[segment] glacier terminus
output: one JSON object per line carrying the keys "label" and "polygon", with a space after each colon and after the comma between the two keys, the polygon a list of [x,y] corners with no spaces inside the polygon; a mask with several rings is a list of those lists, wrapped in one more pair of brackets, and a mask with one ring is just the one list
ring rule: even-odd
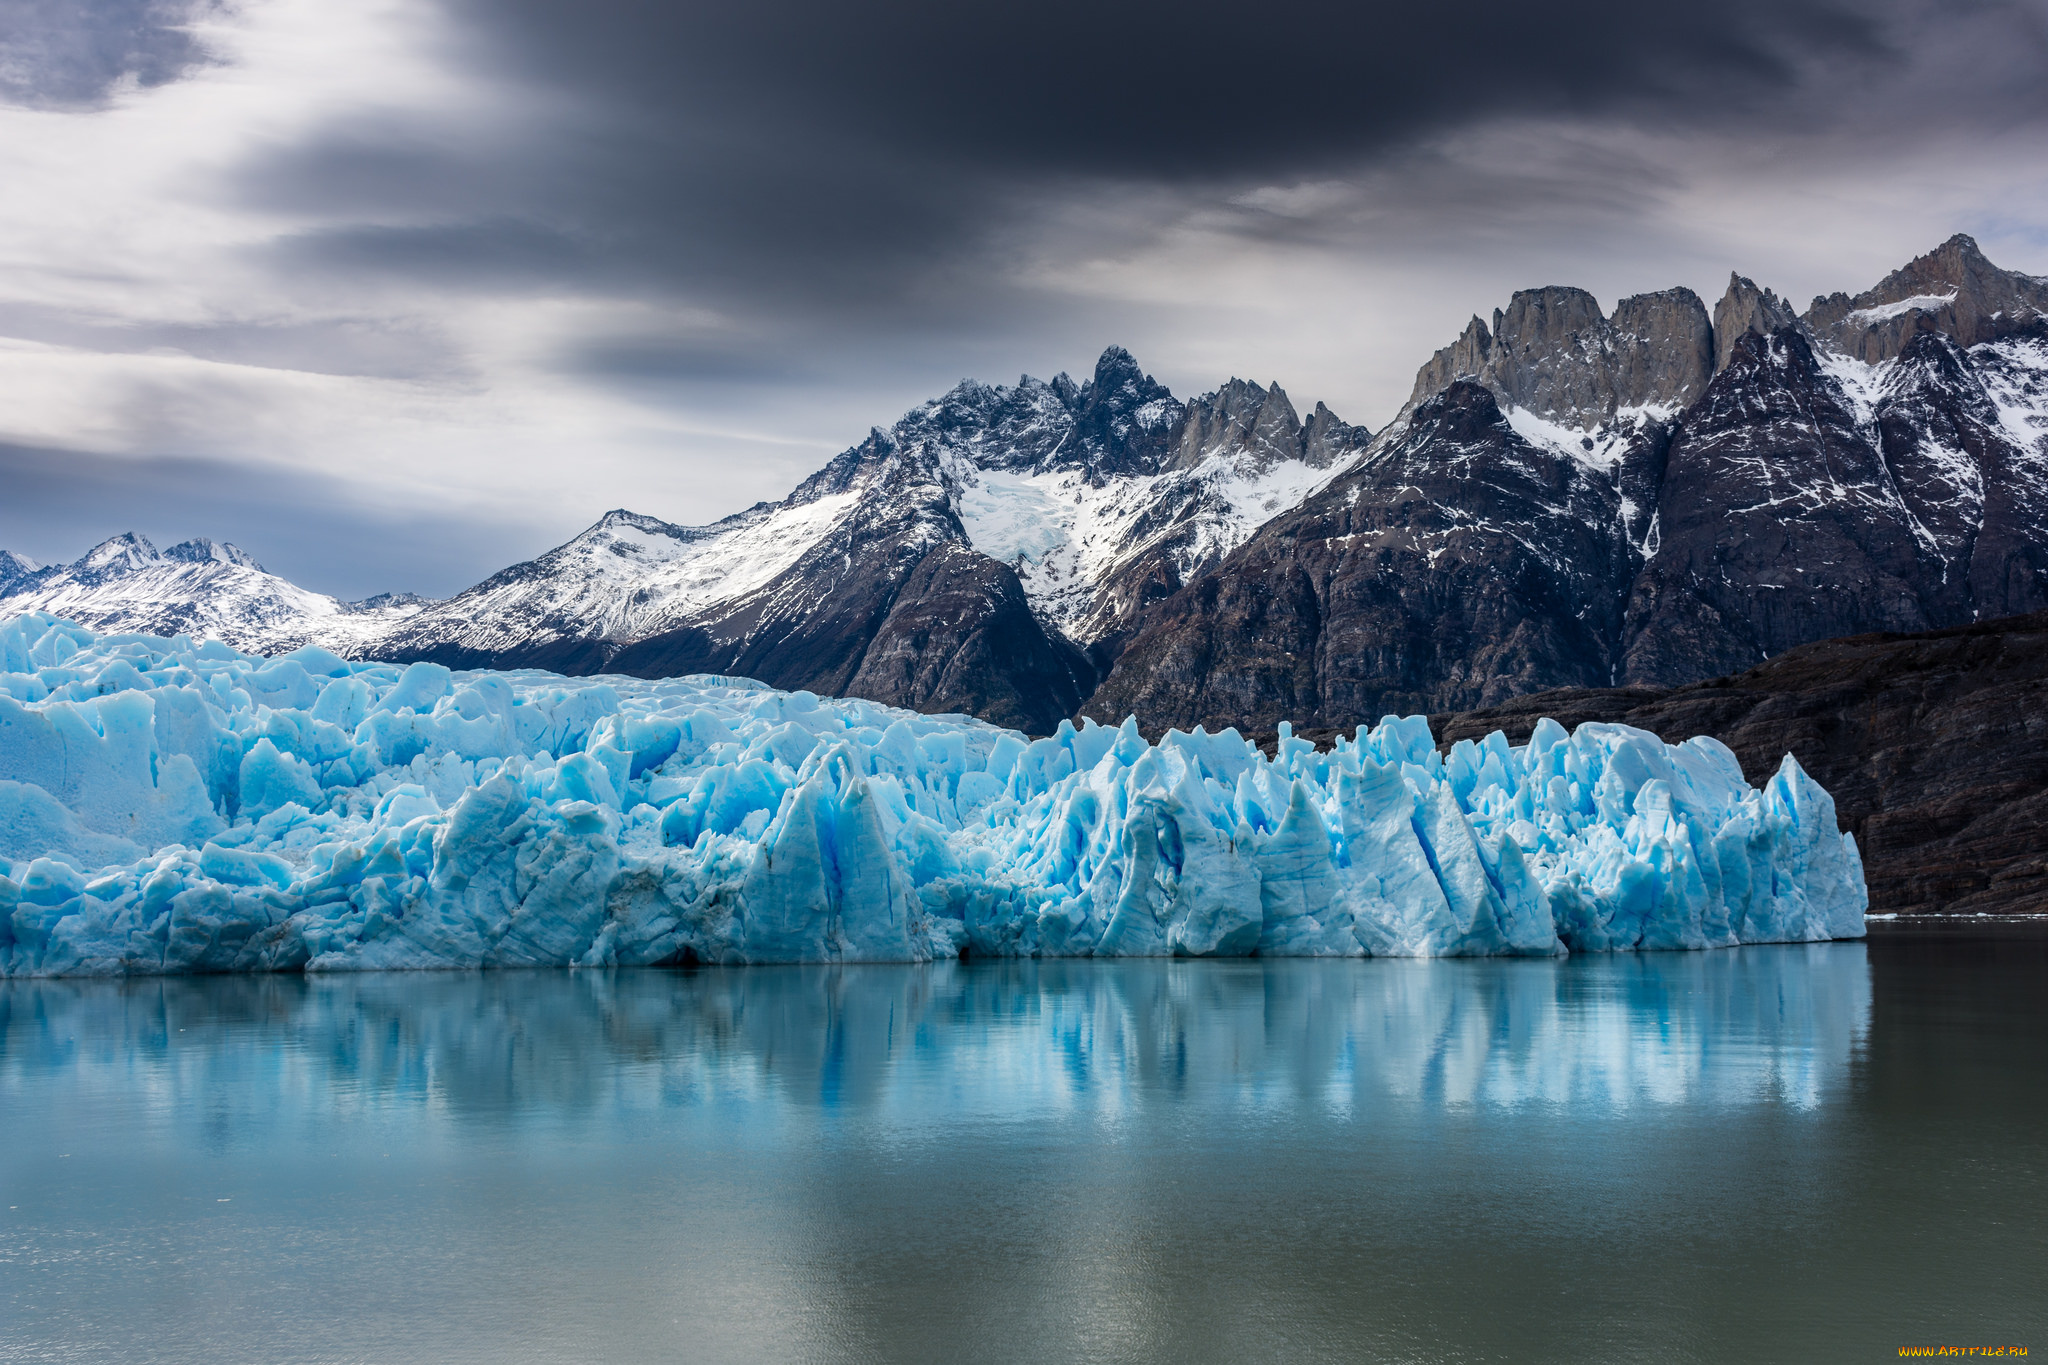
{"label": "glacier terminus", "polygon": [[1828,794],[1788,756],[1761,790],[1749,787],[1733,754],[1709,737],[1673,746],[1625,725],[1541,723],[1523,747],[1495,735],[1439,754],[1424,716],[1389,717],[1324,750],[1285,732],[1270,756],[1239,735],[1066,724],[1041,740],[958,715],[929,715],[706,674],[662,680],[352,662],[313,645],[271,659],[184,637],[107,634],[33,612],[0,626],[0,973],[11,976],[420,968],[923,961],[942,956],[1530,955],[1861,937],[1867,900],[1859,855]]}

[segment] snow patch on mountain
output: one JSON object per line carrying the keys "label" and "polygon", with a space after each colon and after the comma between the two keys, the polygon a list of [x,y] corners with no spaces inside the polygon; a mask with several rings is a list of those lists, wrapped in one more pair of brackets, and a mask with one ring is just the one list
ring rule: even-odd
{"label": "snow patch on mountain", "polygon": [[1909,297],[1889,304],[1877,305],[1855,310],[1848,314],[1846,320],[1855,324],[1868,325],[1887,321],[1913,311],[1933,312],[1956,301],[1957,291],[1952,289],[1944,294],[1925,294]]}
{"label": "snow patch on mountain", "polygon": [[1588,428],[1549,419],[1522,407],[1509,407],[1503,412],[1510,426],[1528,443],[1572,458],[1593,473],[1611,476],[1636,436],[1647,424],[1668,421],[1679,411],[1674,404],[1645,404],[1618,409],[1612,419]]}
{"label": "snow patch on mountain", "polygon": [[[1190,470],[1090,480],[1090,470],[1072,466],[1027,473],[977,468],[963,458],[950,464],[956,508],[973,549],[1015,568],[1034,609],[1065,632],[1079,637],[1102,588],[1117,570],[1169,536],[1181,538],[1172,555],[1182,574],[1233,551],[1266,521],[1296,505],[1331,479],[1336,471],[1286,459],[1265,468],[1220,452]],[[1147,516],[1177,502],[1189,510],[1148,529]]]}
{"label": "snow patch on mountain", "polygon": [[1826,345],[1818,345],[1813,351],[1819,369],[1839,387],[1854,414],[1858,427],[1866,430],[1874,426],[1878,407],[1889,394],[1896,374],[1895,362],[1889,361],[1873,364],[1848,356]]}
{"label": "snow patch on mountain", "polygon": [[741,600],[767,586],[821,540],[861,496],[856,490],[803,501],[761,505],[709,526],[686,527],[624,510],[613,511],[587,530],[536,560],[511,567],[411,623],[470,650],[501,650],[568,637],[623,641],[644,637]]}
{"label": "snow patch on mountain", "polygon": [[2048,338],[2035,336],[2010,338],[1974,347],[1971,353],[1987,393],[1996,408],[2003,431],[2019,450],[2032,457],[2031,463],[2037,470],[2048,474]]}

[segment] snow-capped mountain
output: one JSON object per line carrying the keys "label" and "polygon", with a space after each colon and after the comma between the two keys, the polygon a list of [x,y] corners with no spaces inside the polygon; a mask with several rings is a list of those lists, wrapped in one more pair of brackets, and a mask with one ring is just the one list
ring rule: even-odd
{"label": "snow-capped mountain", "polygon": [[620,509],[561,546],[438,604],[398,598],[347,605],[276,579],[233,548],[196,540],[163,553],[122,536],[57,569],[0,553],[0,613],[48,609],[102,629],[215,635],[246,649],[309,643],[385,659],[661,675],[710,671],[1046,730],[1076,711],[1165,725],[1356,724],[1387,711],[1467,708],[1550,687],[1682,682],[1741,669],[1806,641],[1873,629],[1918,630],[2048,607],[2048,281],[2000,269],[1959,236],[1859,294],[1818,297],[1802,316],[1771,290],[1735,274],[1713,311],[1682,287],[1621,300],[1609,314],[1585,291],[1555,286],[1521,292],[1422,364],[1409,401],[1377,437],[1316,405],[1304,422],[1282,388],[1240,381],[1183,402],[1112,346],[1086,381],[965,382],[845,451],[783,498],[695,528]]}
{"label": "snow-capped mountain", "polygon": [[236,546],[196,537],[159,552],[146,538],[130,533],[109,538],[73,564],[45,567],[12,552],[0,552],[0,617],[43,610],[101,631],[133,631],[168,637],[216,638],[238,649],[276,652],[312,642],[351,656],[367,653],[391,626],[419,610],[424,600],[406,595],[393,595],[350,604],[305,589],[269,572]]}
{"label": "snow-capped mountain", "polygon": [[762,504],[708,527],[684,527],[617,510],[571,541],[404,621],[378,645],[386,656],[640,673],[729,672],[826,693],[852,693],[926,709],[963,709],[1036,729],[1050,728],[1084,701],[1142,610],[1233,550],[1264,520],[1295,505],[1369,437],[1318,406],[1304,424],[1283,391],[1240,381],[1185,405],[1113,346],[1087,381],[1021,379],[1014,387],[965,382],[839,456],[780,502]]}
{"label": "snow-capped mountain", "polygon": [[1772,292],[1736,275],[1708,325],[1702,303],[1683,289],[1623,302],[1609,318],[1578,290],[1522,292],[1489,326],[1479,320],[1423,367],[1408,409],[1346,473],[1152,611],[1086,709],[1097,718],[1136,713],[1149,725],[1351,725],[1390,709],[1451,711],[1551,687],[1682,683],[1743,670],[1803,642],[1876,630],[1922,630],[2048,608],[2048,282],[1997,269],[1960,236],[1861,295],[1818,298],[1802,318]]}

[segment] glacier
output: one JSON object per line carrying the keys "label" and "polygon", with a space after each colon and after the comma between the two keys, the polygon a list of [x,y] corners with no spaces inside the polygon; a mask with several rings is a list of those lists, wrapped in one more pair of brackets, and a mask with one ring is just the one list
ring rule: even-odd
{"label": "glacier", "polygon": [[1524,746],[1496,734],[1439,755],[1425,717],[1388,717],[1325,750],[1285,730],[1271,756],[1234,731],[1142,737],[1136,724],[1072,726],[1037,740],[963,716],[922,714],[706,674],[661,680],[351,662],[315,645],[270,658],[184,637],[103,634],[38,611],[0,625],[0,976],[673,964],[907,962],[954,956],[1471,955],[1694,948],[1862,936],[1867,897],[1854,838],[1837,830],[1833,799],[1788,756],[1761,790],[1749,787],[1732,752],[1704,736],[1675,746],[1625,725],[1540,723]]}

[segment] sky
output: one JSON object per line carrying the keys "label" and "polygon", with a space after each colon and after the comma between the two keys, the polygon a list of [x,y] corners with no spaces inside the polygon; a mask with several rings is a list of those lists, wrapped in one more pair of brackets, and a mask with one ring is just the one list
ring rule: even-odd
{"label": "sky", "polygon": [[233,541],[294,581],[348,598],[401,589],[442,596],[566,539],[614,506],[697,524],[779,496],[835,453],[961,379],[1085,373],[1113,343],[1184,397],[1242,375],[1376,429],[1394,415],[1428,354],[1521,287],[1572,283],[1602,300],[1684,283],[1713,305],[1734,269],[1794,299],[1863,287],[1960,230],[2006,268],[2048,275],[2048,0],[1718,0],[1715,5],[1469,0],[1463,4],[1062,0],[1021,7],[959,0],[348,0],[0,0],[0,546],[55,563],[121,531]]}

